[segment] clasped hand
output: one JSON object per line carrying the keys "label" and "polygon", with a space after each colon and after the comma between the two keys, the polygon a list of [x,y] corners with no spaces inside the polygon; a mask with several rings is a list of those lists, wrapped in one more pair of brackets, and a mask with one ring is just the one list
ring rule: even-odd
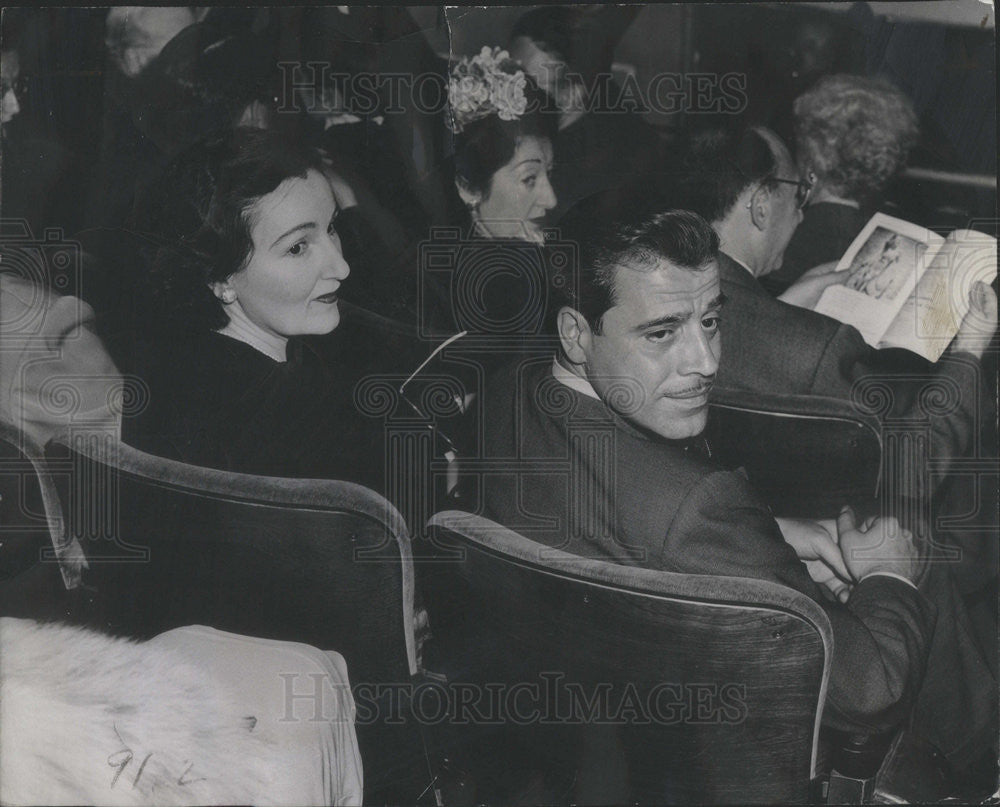
{"label": "clasped hand", "polygon": [[818,584],[828,589],[839,601],[844,602],[848,600],[854,581],[845,563],[837,538],[836,527],[832,532],[820,521],[778,518],[776,519],[785,540],[794,550],[799,559],[803,562],[811,578]]}
{"label": "clasped hand", "polygon": [[902,528],[895,517],[870,517],[859,525],[853,509],[845,505],[835,522],[780,518],[776,519],[786,542],[792,547],[814,581],[827,589],[841,602],[847,602],[854,585],[869,575],[882,573],[896,575],[914,582],[917,573],[918,563],[912,533]]}

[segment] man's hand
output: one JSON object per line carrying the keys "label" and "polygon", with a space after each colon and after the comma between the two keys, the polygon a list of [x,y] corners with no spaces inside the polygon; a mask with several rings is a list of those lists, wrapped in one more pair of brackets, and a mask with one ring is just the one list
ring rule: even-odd
{"label": "man's hand", "polygon": [[954,343],[954,350],[968,352],[980,358],[989,344],[998,327],[998,307],[997,296],[991,286],[979,280],[969,290],[969,309],[963,318]]}
{"label": "man's hand", "polygon": [[895,574],[915,583],[919,567],[919,557],[910,532],[902,528],[895,517],[881,518],[872,516],[859,526],[853,509],[845,505],[837,519],[838,540],[844,562],[851,575],[858,581],[876,572]]}
{"label": "man's hand", "polygon": [[849,599],[854,583],[847,582],[835,573],[831,567],[821,560],[803,561],[811,578],[814,582],[828,590],[838,600],[842,603],[846,603]]}
{"label": "man's hand", "polygon": [[815,521],[778,518],[777,522],[785,540],[792,547],[814,581],[830,590],[842,602],[846,602],[850,594],[851,576],[835,538],[823,525]]}
{"label": "man's hand", "polygon": [[799,280],[780,295],[778,299],[790,304],[809,309],[813,309],[827,287],[834,285],[843,285],[850,273],[846,271],[840,272],[835,271],[837,262],[830,262],[813,268],[804,274]]}
{"label": "man's hand", "polygon": [[[811,279],[820,276],[827,275],[836,271],[839,261],[830,261],[816,266],[803,273],[799,279]],[[849,272],[844,273],[849,274]]]}

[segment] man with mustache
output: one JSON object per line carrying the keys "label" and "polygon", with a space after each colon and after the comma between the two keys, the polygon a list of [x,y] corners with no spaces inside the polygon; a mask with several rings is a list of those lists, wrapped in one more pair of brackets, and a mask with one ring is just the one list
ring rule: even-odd
{"label": "man with mustache", "polygon": [[[805,593],[824,606],[834,630],[835,646],[824,722],[834,728],[871,733],[899,726],[930,685],[932,712],[921,711],[933,742],[942,713],[977,729],[970,715],[984,705],[962,684],[968,670],[946,652],[933,659],[933,680],[927,658],[940,643],[935,624],[941,581],[924,567],[911,536],[894,518],[870,519],[859,526],[849,507],[828,530],[815,523],[778,523],[743,475],[718,468],[702,435],[721,353],[720,316],[724,310],[717,263],[718,236],[697,214],[674,210],[631,218],[598,203],[578,210],[564,222],[563,239],[577,244],[578,273],[554,284],[564,298],[553,319],[559,346],[555,359],[521,361],[495,376],[484,395],[482,457],[491,463],[481,477],[482,514],[534,540],[585,557],[681,573],[736,576],[769,580]],[[842,603],[823,595],[820,583],[835,591]]]}

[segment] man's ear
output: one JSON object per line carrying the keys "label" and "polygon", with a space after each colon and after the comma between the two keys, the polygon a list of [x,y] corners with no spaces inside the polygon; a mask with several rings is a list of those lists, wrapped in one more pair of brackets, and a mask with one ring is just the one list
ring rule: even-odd
{"label": "man's ear", "polygon": [[465,205],[470,208],[478,207],[482,200],[482,194],[477,191],[474,191],[462,177],[456,176],[455,181],[455,185],[460,197]]}
{"label": "man's ear", "polygon": [[563,306],[557,314],[557,329],[563,353],[569,362],[575,365],[583,365],[587,362],[591,349],[593,335],[588,322],[580,312],[568,306]]}
{"label": "man's ear", "polygon": [[751,221],[754,227],[761,231],[766,230],[770,223],[771,217],[770,213],[773,200],[773,195],[770,189],[761,183],[753,192],[747,205],[749,209]]}

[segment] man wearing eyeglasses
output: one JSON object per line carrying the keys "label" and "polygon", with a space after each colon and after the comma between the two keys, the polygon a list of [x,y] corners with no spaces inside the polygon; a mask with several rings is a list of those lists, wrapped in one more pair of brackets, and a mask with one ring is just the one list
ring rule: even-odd
{"label": "man wearing eyeglasses", "polygon": [[719,235],[724,253],[755,278],[780,268],[783,254],[803,215],[802,210],[808,198],[810,187],[807,181],[800,179],[794,161],[782,141],[767,128],[751,129],[736,145],[736,151],[722,166],[722,170],[730,174],[727,194],[717,194],[717,207],[721,208],[729,202],[728,211],[716,210],[710,220]]}
{"label": "man wearing eyeglasses", "polygon": [[[931,434],[929,456],[941,461],[965,455],[978,426],[989,413],[976,412],[982,401],[977,388],[981,358],[997,327],[997,296],[990,287],[979,283],[970,290],[970,308],[948,352],[928,372],[914,373],[911,366],[901,366],[899,351],[877,351],[866,345],[857,329],[803,307],[815,301],[799,298],[793,306],[768,294],[757,279],[780,267],[783,254],[800,220],[812,186],[807,178],[800,177],[789,150],[777,135],[765,128],[752,128],[740,133],[708,132],[696,138],[685,162],[685,173],[674,189],[679,195],[671,205],[693,210],[711,222],[720,239],[719,268],[721,287],[727,301],[724,325],[727,360],[720,366],[714,389],[832,397],[850,401],[856,385],[875,382],[890,389],[893,410],[885,417],[930,424]],[[929,418],[921,407],[922,393],[940,381],[947,390],[957,390],[956,406],[943,417]],[[825,286],[842,281],[846,273],[833,273],[814,273],[809,291],[817,300]]]}
{"label": "man wearing eyeglasses", "polygon": [[[834,655],[824,720],[836,728],[866,732],[890,730],[912,716],[916,736],[936,745],[958,772],[974,763],[994,736],[995,681],[964,633],[967,618],[955,604],[945,570],[923,562],[922,552],[895,518],[866,521],[864,540],[848,507],[833,525],[774,518],[745,477],[717,466],[705,434],[713,385],[726,366],[730,345],[728,292],[720,286],[717,236],[703,219],[684,210],[633,210],[613,191],[583,201],[560,224],[564,240],[577,246],[574,261],[552,279],[556,313],[548,322],[559,342],[555,358],[522,358],[497,372],[484,390],[477,457],[486,461],[471,473],[479,492],[462,497],[468,506],[532,540],[579,556],[674,572],[765,579],[806,592],[826,607],[834,630]],[[859,581],[848,591],[839,585],[850,578]],[[846,606],[829,603],[834,593]],[[864,569],[855,564],[878,560]]]}

